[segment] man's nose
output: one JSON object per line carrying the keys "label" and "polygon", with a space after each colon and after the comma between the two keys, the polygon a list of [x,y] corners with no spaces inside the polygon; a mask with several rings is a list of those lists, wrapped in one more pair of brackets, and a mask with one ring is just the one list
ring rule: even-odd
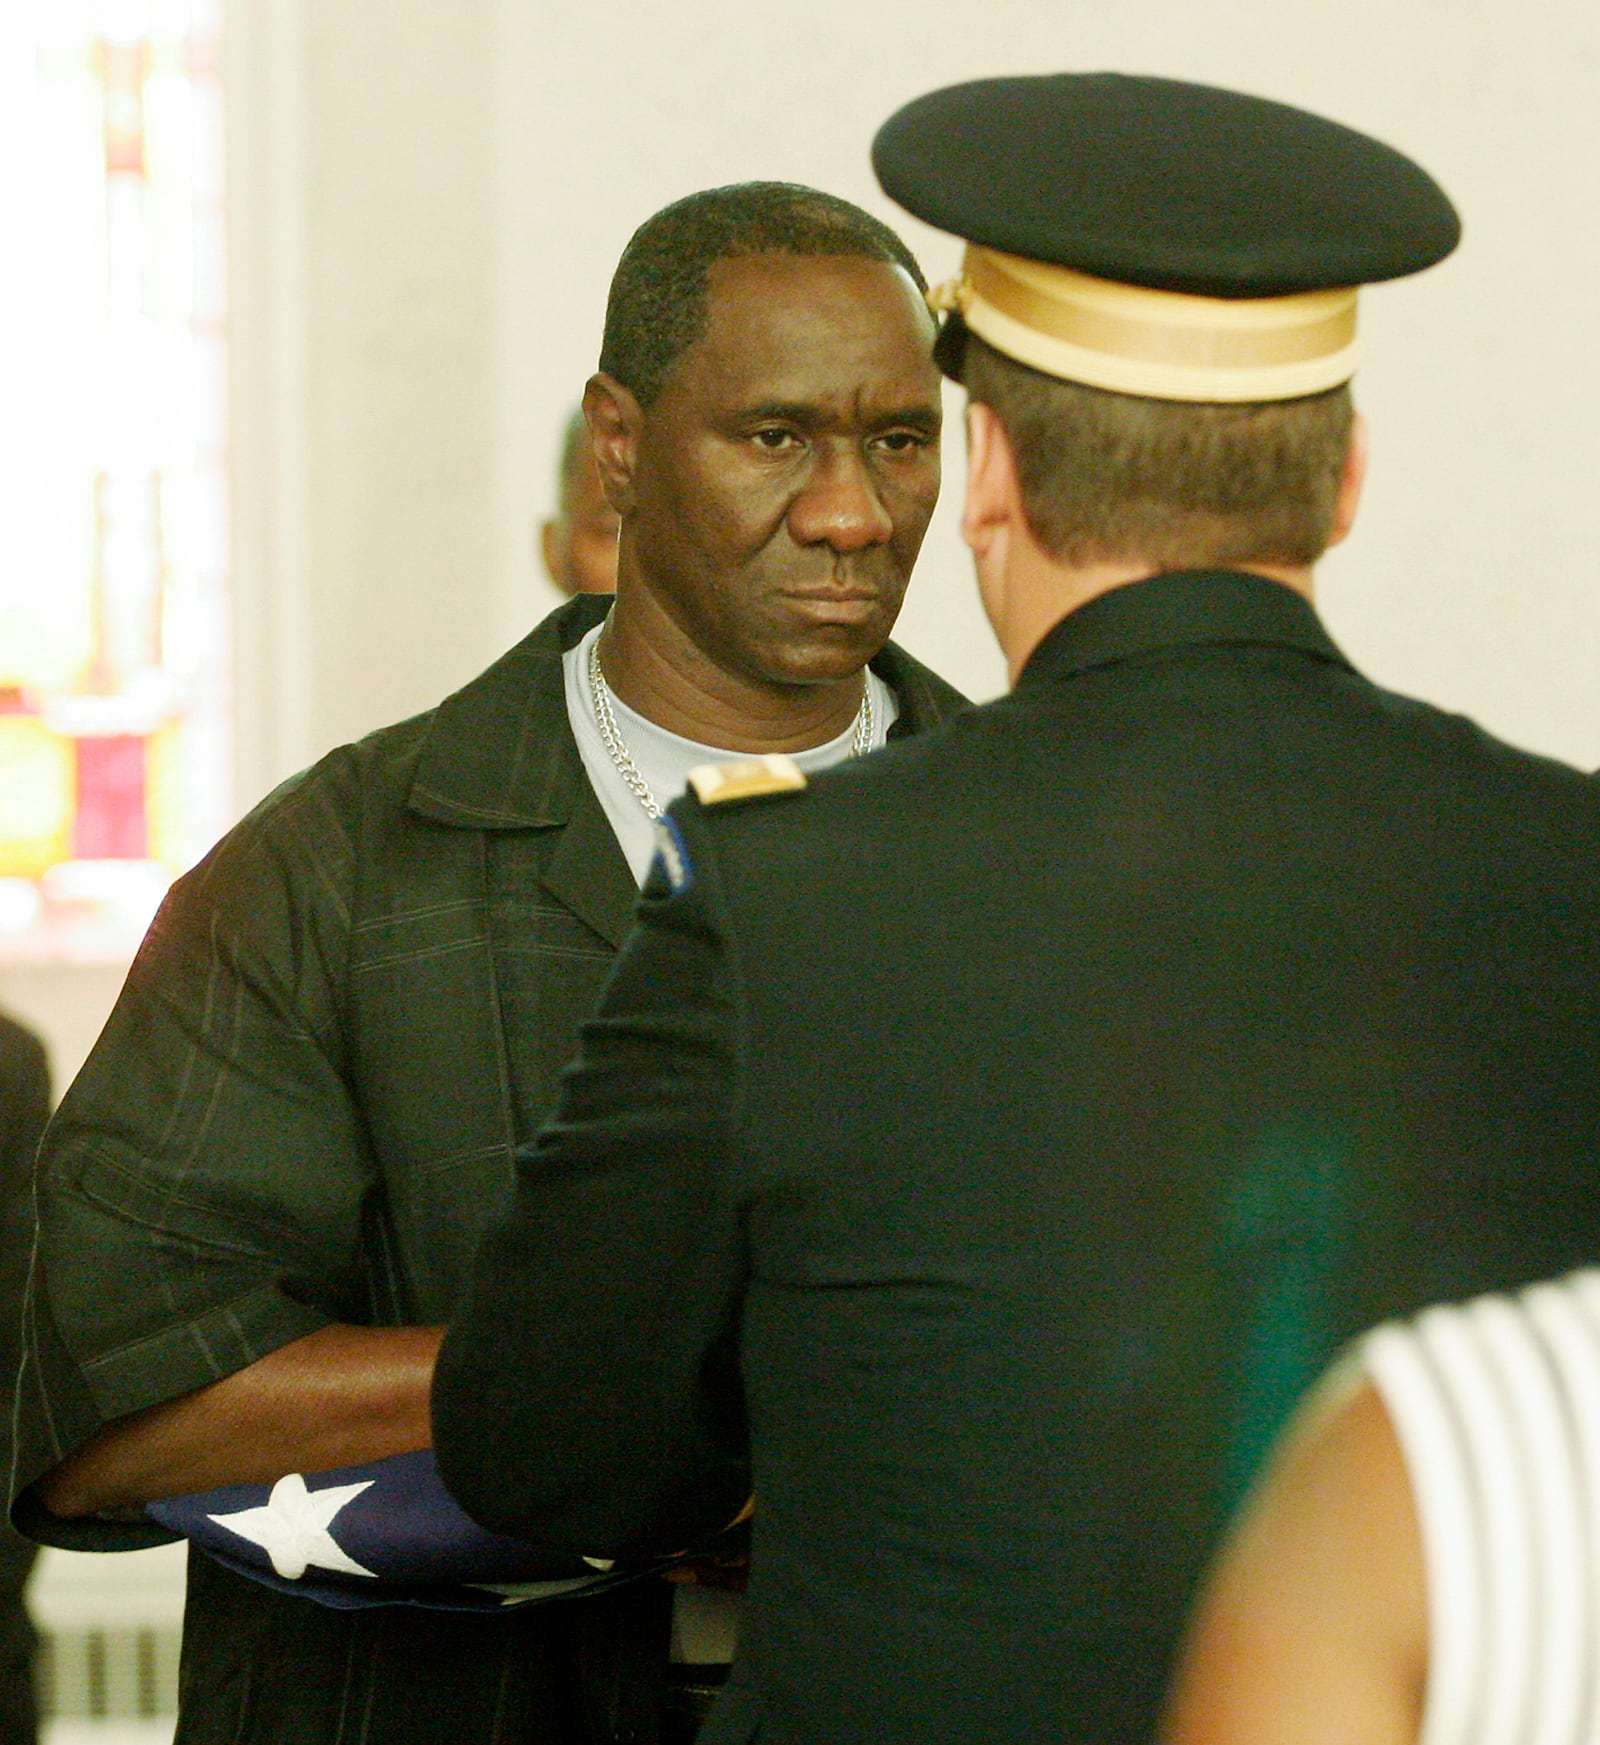
{"label": "man's nose", "polygon": [[805,485],[793,503],[789,517],[790,532],[797,542],[805,545],[826,544],[842,554],[886,543],[893,531],[894,522],[883,501],[867,458],[855,444],[821,445]]}

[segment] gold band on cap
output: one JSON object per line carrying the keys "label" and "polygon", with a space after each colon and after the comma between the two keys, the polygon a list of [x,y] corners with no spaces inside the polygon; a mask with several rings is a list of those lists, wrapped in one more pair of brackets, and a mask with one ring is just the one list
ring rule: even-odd
{"label": "gold band on cap", "polygon": [[1258,299],[1213,298],[1131,286],[970,244],[959,279],[929,294],[934,307],[958,308],[970,329],[1004,354],[1051,375],[1136,396],[1194,402],[1252,402],[1295,398],[1338,386],[1354,374],[1358,352],[1354,287]]}

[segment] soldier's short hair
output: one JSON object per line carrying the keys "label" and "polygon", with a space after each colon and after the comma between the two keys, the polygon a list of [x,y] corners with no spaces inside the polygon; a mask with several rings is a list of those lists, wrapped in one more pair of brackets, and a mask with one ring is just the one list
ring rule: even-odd
{"label": "soldier's short hair", "polygon": [[1307,566],[1323,554],[1332,529],[1354,415],[1348,384],[1306,397],[1262,403],[1196,403],[1136,397],[1049,376],[1003,355],[975,335],[968,335],[960,371],[971,398],[990,406],[1006,429],[1015,455],[1024,509],[1035,537],[1051,556],[1074,565],[1134,559],[1162,569],[1217,567],[1253,563]]}

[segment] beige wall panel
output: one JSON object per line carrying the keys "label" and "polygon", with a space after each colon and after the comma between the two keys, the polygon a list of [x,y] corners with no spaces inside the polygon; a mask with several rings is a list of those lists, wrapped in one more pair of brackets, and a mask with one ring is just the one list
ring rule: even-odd
{"label": "beige wall panel", "polygon": [[347,0],[240,0],[230,11],[235,497],[242,803],[329,746],[424,707],[470,676],[487,656],[498,586],[493,560],[498,364],[495,306],[498,262],[493,8],[488,0],[399,0],[378,10]]}
{"label": "beige wall panel", "polygon": [[320,3],[307,9],[310,425],[316,458],[310,516],[316,740],[332,742],[423,706],[477,667],[488,579],[495,366],[492,300],[495,206],[488,8],[457,0],[389,0],[382,8]]}

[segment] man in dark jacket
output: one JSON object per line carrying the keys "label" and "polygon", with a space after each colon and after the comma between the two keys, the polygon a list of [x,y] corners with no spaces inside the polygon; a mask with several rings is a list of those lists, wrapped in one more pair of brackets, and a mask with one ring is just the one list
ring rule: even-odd
{"label": "man in dark jacket", "polygon": [[[270,796],[174,892],[153,926],[106,1031],[53,1126],[43,1154],[42,1245],[22,1402],[19,1522],[50,1542],[110,1549],[158,1538],[139,1510],[155,1499],[376,1461],[426,1447],[432,1359],[481,1229],[510,1186],[514,1147],[533,1133],[629,922],[659,809],[706,758],[783,752],[802,764],[842,761],[948,716],[961,699],[886,641],[938,491],[939,384],[916,263],[888,229],[842,200],[778,183],[692,195],[642,226],[618,266],[600,366],[585,398],[600,466],[621,524],[617,598],[580,597],[439,709],[338,751]],[[490,1618],[416,1609],[326,1610],[192,1557],[178,1740],[273,1745],[647,1741],[657,1736],[671,1597],[661,1582]]]}
{"label": "man in dark jacket", "polygon": [[1422,268],[1454,245],[1456,217],[1424,172],[1378,143],[1278,104],[1166,81],[1097,76],[985,81],[914,103],[878,137],[879,174],[916,213],[974,238],[939,351],[970,391],[967,537],[1016,690],[929,737],[779,796],[727,802],[713,781],[674,810],[635,934],[443,1349],[435,1388],[436,1447],[445,1479],[484,1521],[603,1557],[671,1547],[756,1499],[749,1616],[732,1684],[703,1737],[778,1745],[1119,1745],[1149,1737],[1186,1598],[1212,1538],[1283,1410],[1345,1335],[1395,1309],[1592,1260],[1600,1230],[1600,793],[1591,780],[1364,680],[1329,638],[1312,605],[1314,561],[1353,517],[1364,452],[1349,400],[1356,283]]}

